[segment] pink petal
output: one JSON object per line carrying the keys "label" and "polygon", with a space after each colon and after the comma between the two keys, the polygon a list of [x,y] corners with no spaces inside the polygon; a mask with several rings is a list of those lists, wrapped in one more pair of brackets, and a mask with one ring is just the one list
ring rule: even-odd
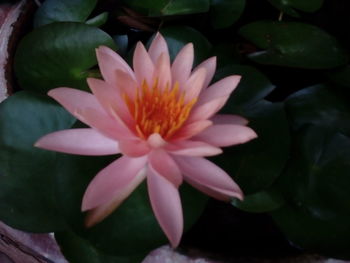
{"label": "pink petal", "polygon": [[184,86],[186,82],[190,76],[192,68],[194,57],[194,52],[193,45],[194,44],[190,43],[183,47],[177,55],[172,65],[171,70],[172,75],[173,79],[173,82],[178,82],[181,89],[185,87]]}
{"label": "pink petal", "polygon": [[150,168],[147,171],[147,180],[149,195],[151,203],[152,208],[157,219],[162,229],[168,238],[173,248],[177,247],[181,239],[182,234],[183,230],[183,218],[181,202],[178,190],[173,184],[162,176],[157,173],[154,169]]}
{"label": "pink petal", "polygon": [[149,55],[155,65],[163,52],[167,61],[170,61],[169,53],[167,44],[165,40],[161,34],[159,33],[157,33],[152,42],[148,51]]}
{"label": "pink petal", "polygon": [[100,47],[96,49],[96,54],[99,66],[100,69],[103,77],[107,82],[113,85],[117,85],[118,81],[116,73],[117,70],[120,70],[130,75],[131,78],[134,78],[134,74],[130,67],[129,66],[124,60],[124,59],[111,49],[105,46],[100,46]]}
{"label": "pink petal", "polygon": [[212,122],[208,120],[203,120],[191,123],[190,123],[184,126],[177,132],[172,136],[171,141],[184,140],[190,138],[195,135],[201,132],[205,129],[212,125]]}
{"label": "pink petal", "polygon": [[242,117],[237,115],[225,114],[215,114],[211,119],[214,125],[217,124],[231,124],[242,125],[244,126],[248,124],[248,120]]}
{"label": "pink petal", "polygon": [[257,135],[251,128],[244,126],[238,125],[224,124],[218,125],[213,125],[202,132],[195,137],[195,139],[200,140],[219,147],[223,147],[228,146],[240,144],[247,142],[257,137]]}
{"label": "pink petal", "polygon": [[60,88],[53,89],[48,92],[48,95],[57,101],[68,111],[77,118],[79,119],[79,116],[76,115],[76,111],[79,109],[91,108],[98,112],[102,115],[106,115],[104,110],[98,101],[95,96],[90,93],[75,89],[62,87]]}
{"label": "pink petal", "polygon": [[116,89],[111,87],[108,83],[100,79],[88,78],[87,81],[89,86],[93,93],[107,113],[112,107],[124,122],[134,126],[134,122],[132,118],[124,100],[119,96],[121,95]]}
{"label": "pink petal", "polygon": [[227,100],[227,98],[225,97],[221,97],[200,105],[195,105],[191,112],[189,117],[186,122],[189,123],[197,122],[198,121],[208,119],[210,118],[218,112],[225,104]]}
{"label": "pink petal", "polygon": [[133,67],[135,72],[136,80],[137,78],[139,84],[141,85],[142,84],[145,79],[150,87],[153,83],[153,79],[152,79],[154,72],[154,65],[150,57],[145,48],[141,42],[138,42],[136,46],[133,58]]}
{"label": "pink petal", "polygon": [[220,80],[209,87],[205,90],[203,90],[198,102],[199,104],[203,104],[215,99],[222,97],[229,97],[233,91],[237,86],[241,78],[241,76],[235,75],[234,76],[230,76]]}
{"label": "pink petal", "polygon": [[146,141],[144,141],[140,139],[135,139],[131,140],[120,140],[119,143],[119,148],[121,152],[125,155],[132,157],[138,157],[143,156],[149,153],[151,149]]}
{"label": "pink petal", "polygon": [[82,211],[84,211],[92,209],[109,202],[115,198],[113,197],[120,195],[125,189],[129,190],[129,186],[133,181],[138,174],[146,165],[147,159],[143,157],[141,158],[131,158],[123,156],[118,159],[99,172],[93,179],[90,183],[85,192],[82,203]]}
{"label": "pink petal", "polygon": [[216,147],[204,142],[199,141],[195,141],[187,140],[185,141],[177,141],[173,143],[169,144],[165,147],[166,150],[171,152],[172,154],[190,156],[201,156],[199,157],[208,156],[212,156],[217,155],[222,153],[222,151],[220,148]]}
{"label": "pink petal", "polygon": [[152,151],[151,151],[149,155],[148,156],[150,166],[159,174],[163,176],[169,181],[171,182],[177,187],[181,184],[183,179],[182,176],[181,172],[178,167],[177,165],[170,155],[165,151],[161,149],[157,149]]}
{"label": "pink petal", "polygon": [[61,152],[73,154],[84,155],[105,155],[116,154],[120,152],[118,146],[118,142],[107,137],[98,132],[93,129],[85,128],[80,129],[73,129],[63,130],[51,133],[44,136],[39,139],[35,144],[35,146],[44,149]]}
{"label": "pink petal", "polygon": [[207,87],[208,87],[215,73],[216,69],[216,57],[211,57],[200,64],[193,70],[193,74],[198,70],[201,68],[205,68],[207,73],[206,72],[206,77],[203,85],[205,89]]}
{"label": "pink petal", "polygon": [[193,73],[186,83],[184,89],[186,93],[185,96],[186,101],[189,101],[193,99],[193,98],[197,98],[203,87],[203,84],[205,80],[206,74],[206,70],[205,68],[201,68],[194,73]]}
{"label": "pink petal", "polygon": [[135,97],[136,91],[138,87],[138,84],[136,80],[130,77],[130,75],[120,70],[117,70],[116,73],[116,77],[118,80],[118,81],[117,85],[113,86],[113,87],[117,89],[117,90],[121,95],[125,94],[129,96],[129,98],[134,99]]}
{"label": "pink petal", "polygon": [[168,86],[170,89],[171,87],[170,86],[172,83],[171,72],[170,65],[170,61],[166,54],[164,53],[162,53],[159,57],[156,64],[154,73],[153,78],[158,80],[158,86],[160,89],[164,89]]}
{"label": "pink petal", "polygon": [[[243,193],[239,187],[232,179],[227,173],[213,163],[203,158],[195,157],[180,157],[176,156],[174,158],[183,174],[185,179],[190,178],[189,183],[194,182],[198,185],[198,184],[206,187],[198,190],[203,190],[207,188],[225,195],[238,198],[242,200],[243,198]],[[212,192],[204,192],[208,194],[212,194]]]}

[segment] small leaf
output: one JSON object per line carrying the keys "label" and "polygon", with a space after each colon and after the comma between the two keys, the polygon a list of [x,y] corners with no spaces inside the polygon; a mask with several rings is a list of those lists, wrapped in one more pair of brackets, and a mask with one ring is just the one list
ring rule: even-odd
{"label": "small leaf", "polygon": [[54,103],[48,97],[36,95],[29,92],[20,92],[13,95],[0,104],[0,169],[1,173],[0,180],[0,216],[1,220],[13,227],[23,230],[33,232],[50,232],[63,228],[64,221],[57,208],[54,197],[54,171],[56,163],[56,153],[42,150],[34,147],[34,143],[42,136],[48,133],[58,130],[67,128],[71,126],[75,120],[61,107]]}
{"label": "small leaf", "polygon": [[98,46],[103,45],[114,47],[113,39],[107,34],[99,29],[81,23],[67,22],[50,24],[36,29],[23,38],[19,45],[15,58],[15,72],[20,84],[23,89],[33,90],[45,93],[50,89],[62,86],[66,86],[74,88],[87,89],[86,79],[88,76],[88,69],[97,64],[95,50]]}
{"label": "small leaf", "polygon": [[254,61],[262,64],[284,66],[300,68],[313,69],[333,68],[347,63],[348,59],[348,55],[335,38],[319,28],[312,25],[295,22],[285,22],[259,21],[243,26],[238,33],[253,43],[262,50],[248,55]]}
{"label": "small leaf", "polygon": [[108,12],[104,12],[86,21],[86,25],[87,24],[91,26],[99,27],[103,25],[107,22],[108,18]]}
{"label": "small leaf", "polygon": [[216,29],[228,27],[235,23],[240,17],[242,14],[244,10],[245,6],[245,0],[238,0],[234,1],[230,0],[211,0],[210,7],[210,11],[211,25]]}
{"label": "small leaf", "polygon": [[36,12],[34,20],[34,26],[37,27],[41,26],[55,22],[84,22],[92,12],[97,2],[96,0],[45,0]]}

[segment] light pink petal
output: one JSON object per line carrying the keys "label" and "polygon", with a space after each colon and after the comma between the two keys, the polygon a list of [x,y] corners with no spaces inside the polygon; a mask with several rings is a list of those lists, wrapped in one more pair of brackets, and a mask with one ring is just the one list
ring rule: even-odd
{"label": "light pink petal", "polygon": [[101,114],[97,111],[93,109],[88,108],[83,110],[77,110],[75,114],[79,119],[91,127],[92,127],[99,131],[108,137],[116,140],[127,139],[132,139],[136,137],[132,132],[125,127],[120,120],[118,122],[115,118],[109,117],[111,116]]}
{"label": "light pink petal", "polygon": [[134,125],[134,122],[126,105],[125,101],[121,98],[121,94],[114,88],[108,83],[100,79],[88,78],[87,81],[89,86],[93,93],[100,103],[104,108],[106,112],[113,108],[118,115],[123,121],[129,125]]}
{"label": "light pink petal", "polygon": [[149,153],[151,149],[146,141],[144,141],[140,139],[135,139],[131,140],[120,140],[119,143],[119,148],[121,152],[125,155],[132,157],[138,157],[143,156]]}
{"label": "light pink petal", "polygon": [[197,122],[198,121],[208,119],[212,117],[224,106],[227,100],[227,97],[222,97],[210,101],[201,105],[195,105],[191,112],[189,117],[186,122],[189,123]]}
{"label": "light pink petal", "polygon": [[170,61],[169,53],[167,44],[165,40],[161,34],[159,33],[157,33],[152,42],[148,51],[149,54],[154,64],[157,64],[157,62],[162,53],[164,53],[164,55],[167,61]]}
{"label": "light pink petal", "polygon": [[198,104],[203,104],[215,99],[222,97],[229,97],[233,91],[237,86],[241,78],[241,76],[235,75],[234,76],[230,76],[220,80],[209,87],[203,91],[199,99]]}
{"label": "light pink petal", "polygon": [[192,137],[197,134],[201,132],[205,129],[212,125],[212,122],[208,120],[203,120],[191,123],[190,123],[184,126],[177,132],[172,136],[171,141],[184,140]]}
{"label": "light pink petal", "polygon": [[215,73],[216,69],[216,57],[212,57],[204,61],[200,64],[193,70],[193,74],[198,70],[201,68],[205,68],[207,73],[206,74],[206,78],[204,82],[204,88],[208,87]]}
{"label": "light pink petal", "polygon": [[248,120],[238,115],[224,114],[215,114],[211,119],[211,120],[213,123],[214,124],[231,124],[242,125],[244,126],[248,124]]}
{"label": "light pink petal", "polygon": [[79,119],[79,116],[76,115],[76,111],[79,109],[91,108],[98,112],[102,115],[107,115],[102,107],[96,98],[93,94],[83,91],[76,89],[62,87],[60,88],[56,88],[49,91],[48,94],[51,97],[61,104],[64,108],[77,118]]}
{"label": "light pink petal", "polygon": [[171,70],[173,81],[173,83],[178,82],[181,89],[183,89],[186,82],[190,76],[193,64],[194,56],[194,52],[193,45],[194,44],[190,43],[183,47],[177,55],[172,65]]}
{"label": "light pink petal", "polygon": [[[212,189],[214,191],[226,195],[230,197],[235,197],[243,200],[243,194],[240,188],[224,170],[217,166],[213,163],[203,158],[195,157],[180,157],[176,156],[174,158],[183,174],[185,179],[190,178],[189,183],[194,182],[205,187],[205,188],[199,190],[204,190],[206,188]],[[212,194],[210,191],[208,194]]]}
{"label": "light pink petal", "polygon": [[250,128],[245,126],[228,124],[220,124],[216,125],[212,125],[205,130],[199,134],[195,136],[195,139],[200,140],[219,147],[223,147],[228,146],[240,144],[247,142],[257,137],[257,134]]}
{"label": "light pink petal", "polygon": [[61,152],[73,154],[84,155],[107,155],[120,153],[117,141],[111,139],[92,129],[88,128],[84,128],[80,129],[73,129],[63,130],[51,133],[44,136],[39,139],[35,144],[35,146],[44,149]]}
{"label": "light pink petal", "polygon": [[201,156],[199,157],[208,156],[212,156],[217,155],[222,153],[222,151],[220,148],[216,147],[204,142],[198,141],[184,140],[186,141],[177,141],[166,146],[165,149],[173,154],[179,155],[192,156]]}
{"label": "light pink petal", "polygon": [[151,203],[152,208],[159,224],[171,243],[172,247],[177,247],[181,239],[182,234],[183,230],[183,216],[181,202],[178,190],[176,186],[158,173],[150,167],[147,171],[147,180],[149,195]]}
{"label": "light pink petal", "polygon": [[157,61],[153,77],[153,79],[157,79],[158,81],[158,87],[162,90],[166,88],[166,87],[171,88],[170,86],[172,83],[171,72],[170,65],[170,61],[166,54],[164,53],[162,53],[159,57],[158,61]]}
{"label": "light pink petal", "polygon": [[142,84],[145,79],[148,84],[148,86],[150,86],[154,83],[152,78],[154,73],[154,65],[150,57],[145,48],[141,42],[138,42],[136,46],[133,58],[133,67],[135,74],[137,80],[140,86]]}
{"label": "light pink petal", "polygon": [[82,211],[84,211],[92,209],[109,202],[117,195],[119,195],[134,179],[146,164],[147,158],[142,157],[140,158],[130,158],[126,156],[123,156],[118,159],[110,164],[98,173],[93,179],[90,183],[85,192],[82,203]]}
{"label": "light pink petal", "polygon": [[154,150],[148,155],[149,161],[150,166],[159,174],[165,177],[167,180],[171,182],[177,187],[181,184],[183,179],[182,176],[181,172],[178,167],[177,165],[170,155],[165,151],[161,149],[157,149],[155,150]]}
{"label": "light pink petal", "polygon": [[205,68],[201,68],[194,73],[191,76],[185,84],[184,91],[185,89],[185,100],[188,101],[192,100],[193,98],[197,98],[203,87],[206,75],[206,70]]}
{"label": "light pink petal", "polygon": [[119,93],[120,93],[122,97],[124,93],[125,94],[128,95],[130,99],[134,99],[135,97],[136,91],[138,87],[138,84],[135,78],[134,80],[129,74],[124,72],[125,71],[117,70],[116,73],[116,77],[117,75],[118,83],[112,88],[116,88]]}
{"label": "light pink petal", "polygon": [[118,82],[116,71],[119,70],[123,71],[128,74],[129,74],[131,78],[134,78],[134,74],[130,67],[129,66],[124,60],[124,59],[111,49],[105,46],[100,46],[100,47],[96,49],[96,54],[99,66],[100,69],[103,77],[107,82],[115,86]]}

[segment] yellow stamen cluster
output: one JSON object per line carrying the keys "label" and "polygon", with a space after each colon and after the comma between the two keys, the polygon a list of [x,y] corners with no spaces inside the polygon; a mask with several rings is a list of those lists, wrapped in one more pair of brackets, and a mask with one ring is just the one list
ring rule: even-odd
{"label": "yellow stamen cluster", "polygon": [[128,95],[124,94],[124,99],[136,123],[136,130],[139,136],[146,140],[151,134],[156,133],[160,134],[165,139],[170,138],[184,123],[187,119],[192,108],[196,101],[196,98],[191,100],[192,101],[185,102],[185,92],[179,90],[179,85],[177,82],[170,89],[168,84],[163,90],[158,85],[158,81],[156,80],[151,88],[149,88],[147,82],[143,81],[141,87],[137,90],[135,98],[131,99]]}

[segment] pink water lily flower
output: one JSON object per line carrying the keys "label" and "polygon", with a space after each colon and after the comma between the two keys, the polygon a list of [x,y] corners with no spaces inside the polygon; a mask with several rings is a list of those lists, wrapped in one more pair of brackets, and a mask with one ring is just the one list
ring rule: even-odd
{"label": "pink water lily flower", "polygon": [[211,57],[192,70],[194,55],[192,42],[184,46],[171,64],[167,44],[161,34],[157,34],[152,42],[148,51],[141,42],[137,43],[133,58],[133,70],[117,53],[105,46],[99,47],[96,51],[99,66],[104,80],[92,78],[86,79],[92,93],[65,87],[53,89],[47,94],[57,101],[74,116],[91,128],[68,129],[49,134],[39,139],[35,145],[43,149],[81,155],[102,155],[121,154],[122,156],[100,171],[89,185],[83,197],[82,211],[88,211],[86,225],[91,226],[102,220],[120,205],[146,177],[151,205],[160,226],[174,248],[179,244],[183,230],[183,219],[181,203],[178,189],[184,180],[210,196],[222,200],[228,200],[233,197],[243,199],[243,194],[239,187],[224,170],[202,157],[217,155],[222,153],[221,147],[244,143],[256,137],[256,133],[248,127],[245,119],[235,115],[227,115],[215,114],[221,109],[240,80],[240,76],[229,76],[209,86],[216,68],[216,57]]}

